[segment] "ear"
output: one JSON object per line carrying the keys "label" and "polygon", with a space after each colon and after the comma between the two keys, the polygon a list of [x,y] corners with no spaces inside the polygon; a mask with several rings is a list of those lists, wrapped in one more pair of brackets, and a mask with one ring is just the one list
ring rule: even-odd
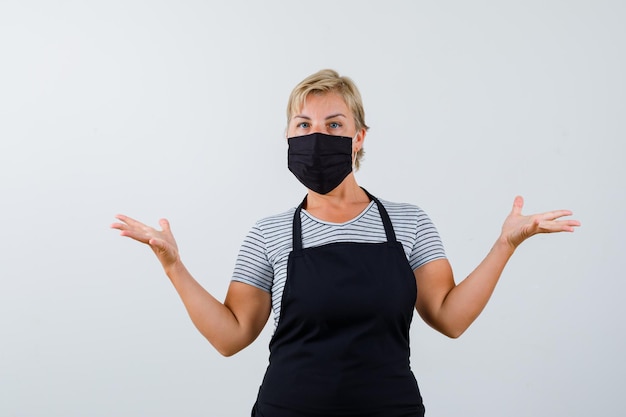
{"label": "ear", "polygon": [[353,143],[353,149],[357,152],[361,149],[362,149],[364,141],[366,134],[366,130],[364,129],[360,129],[356,135],[354,140]]}

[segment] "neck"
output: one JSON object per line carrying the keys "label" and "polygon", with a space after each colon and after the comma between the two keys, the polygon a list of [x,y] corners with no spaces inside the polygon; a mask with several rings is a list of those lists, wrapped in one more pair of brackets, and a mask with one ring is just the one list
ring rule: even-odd
{"label": "neck", "polygon": [[312,215],[322,220],[333,222],[345,222],[355,217],[364,210],[371,200],[357,183],[352,173],[336,188],[327,194],[319,194],[309,190],[307,196],[306,204],[304,208]]}

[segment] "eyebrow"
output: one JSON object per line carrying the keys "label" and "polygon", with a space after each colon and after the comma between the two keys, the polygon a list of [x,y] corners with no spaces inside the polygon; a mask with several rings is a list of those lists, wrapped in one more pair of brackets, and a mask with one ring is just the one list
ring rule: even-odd
{"label": "eyebrow", "polygon": [[[341,113],[336,113],[338,114],[333,114],[326,117],[325,120],[334,119],[332,118],[341,117],[347,118],[346,117],[345,115]],[[307,120],[311,120],[311,118],[305,115],[295,115],[294,118],[299,118]]]}

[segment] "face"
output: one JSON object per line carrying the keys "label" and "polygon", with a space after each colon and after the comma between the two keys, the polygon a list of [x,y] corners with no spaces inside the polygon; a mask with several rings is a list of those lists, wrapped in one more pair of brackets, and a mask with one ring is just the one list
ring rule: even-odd
{"label": "face", "polygon": [[357,152],[362,146],[365,134],[364,130],[357,132],[353,115],[351,111],[341,96],[335,93],[328,93],[324,94],[311,94],[307,97],[301,110],[297,113],[293,115],[289,123],[287,136],[290,137],[307,135],[313,133],[322,133],[337,136],[342,136],[354,138],[353,143],[353,152]]}

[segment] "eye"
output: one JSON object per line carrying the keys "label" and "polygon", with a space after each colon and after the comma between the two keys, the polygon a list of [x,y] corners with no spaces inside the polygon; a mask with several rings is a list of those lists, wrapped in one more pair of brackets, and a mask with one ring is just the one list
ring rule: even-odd
{"label": "eye", "polygon": [[307,122],[302,122],[297,125],[298,128],[305,129],[310,127],[310,124]]}
{"label": "eye", "polygon": [[343,126],[340,123],[336,122],[332,122],[328,124],[331,129],[337,129]]}

